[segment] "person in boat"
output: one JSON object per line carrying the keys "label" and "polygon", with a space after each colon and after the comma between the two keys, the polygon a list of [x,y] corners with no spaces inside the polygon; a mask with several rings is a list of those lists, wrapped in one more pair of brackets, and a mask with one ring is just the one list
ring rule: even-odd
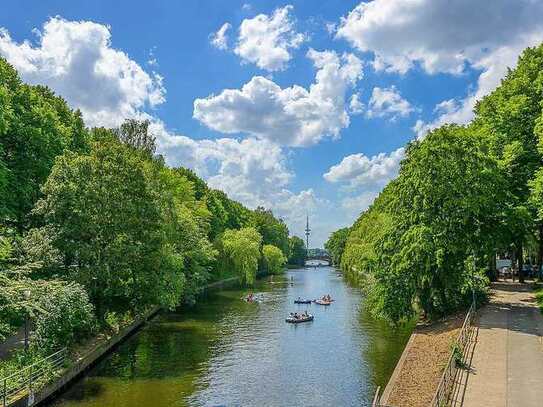
{"label": "person in boat", "polygon": [[326,295],[323,295],[323,296],[321,300],[323,301],[327,301],[327,299]]}
{"label": "person in boat", "polygon": [[300,317],[296,311],[294,314],[294,319],[299,319]]}
{"label": "person in boat", "polygon": [[251,302],[254,300],[254,296],[253,293],[249,293],[247,297],[247,301],[250,302]]}
{"label": "person in boat", "polygon": [[331,298],[330,294],[328,294],[326,300],[329,302],[331,302]]}

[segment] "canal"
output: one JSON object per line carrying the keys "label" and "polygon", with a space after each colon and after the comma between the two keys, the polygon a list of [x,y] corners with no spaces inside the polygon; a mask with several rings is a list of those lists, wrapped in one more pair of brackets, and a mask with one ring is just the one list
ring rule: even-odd
{"label": "canal", "polygon": [[[262,293],[263,301],[256,305],[239,300],[248,291],[234,288],[210,292],[193,307],[160,315],[122,345],[58,398],[52,405],[58,407],[263,406],[350,406],[371,405],[371,399],[377,386],[386,384],[410,334],[410,327],[394,328],[371,317],[363,307],[363,297],[359,289],[352,286],[331,266],[322,268],[289,270],[285,275],[257,282],[254,292]],[[294,305],[292,301],[298,297],[315,298],[329,293],[336,300],[331,306],[307,305]],[[288,312],[307,310],[315,315],[315,321],[296,325],[284,323]]]}

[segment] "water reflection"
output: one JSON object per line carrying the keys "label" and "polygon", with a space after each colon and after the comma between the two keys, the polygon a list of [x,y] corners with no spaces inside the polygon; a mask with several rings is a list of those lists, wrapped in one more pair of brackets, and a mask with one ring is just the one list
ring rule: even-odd
{"label": "water reflection", "polygon": [[[370,317],[361,305],[362,301],[360,290],[345,283],[344,278],[331,267],[291,270],[283,277],[272,282],[260,281],[254,291],[263,292],[264,301],[260,304],[248,304],[239,300],[247,291],[234,288],[211,293],[194,307],[161,315],[102,362],[84,378],[69,389],[54,405],[63,407],[112,406],[236,406],[259,405],[273,406],[346,405],[368,405],[376,386],[385,384],[389,377],[408,337],[410,328],[395,329]],[[336,300],[332,306],[294,305],[293,300],[298,297],[315,298],[329,292]],[[283,319],[291,311],[302,311],[308,308],[315,316],[315,321],[297,325],[286,324]]]}

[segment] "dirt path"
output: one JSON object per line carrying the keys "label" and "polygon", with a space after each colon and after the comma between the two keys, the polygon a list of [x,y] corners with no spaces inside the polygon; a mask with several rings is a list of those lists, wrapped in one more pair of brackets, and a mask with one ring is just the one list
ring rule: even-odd
{"label": "dirt path", "polygon": [[527,285],[512,283],[498,283],[493,286],[493,296],[491,302],[480,310],[476,323],[476,340],[472,355],[469,373],[462,378],[463,384],[453,405],[467,407],[539,407],[543,406],[543,345],[541,341],[543,330],[543,318],[536,303],[534,294]]}

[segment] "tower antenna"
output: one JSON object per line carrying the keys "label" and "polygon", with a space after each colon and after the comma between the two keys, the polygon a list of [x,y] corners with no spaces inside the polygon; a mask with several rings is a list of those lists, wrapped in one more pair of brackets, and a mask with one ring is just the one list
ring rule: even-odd
{"label": "tower antenna", "polygon": [[306,226],[305,230],[306,240],[306,257],[310,256],[309,255],[309,238],[311,230],[309,226],[309,219],[307,214],[306,216]]}

